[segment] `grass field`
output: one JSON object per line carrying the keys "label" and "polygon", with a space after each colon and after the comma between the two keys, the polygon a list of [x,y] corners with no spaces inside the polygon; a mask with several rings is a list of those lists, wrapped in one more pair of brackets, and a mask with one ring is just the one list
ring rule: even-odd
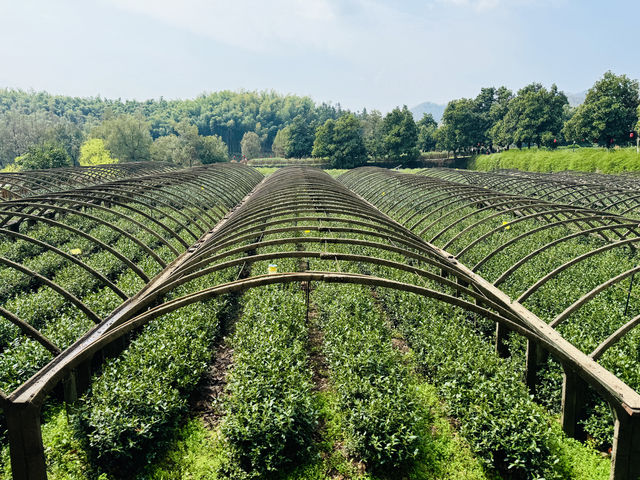
{"label": "grass field", "polygon": [[640,156],[634,148],[613,149],[609,150],[602,148],[567,148],[552,150],[532,148],[519,150],[514,149],[495,154],[475,157],[468,163],[468,168],[476,170],[482,170],[515,169],[527,171],[546,172],[570,170],[589,172],[614,173],[640,170]]}

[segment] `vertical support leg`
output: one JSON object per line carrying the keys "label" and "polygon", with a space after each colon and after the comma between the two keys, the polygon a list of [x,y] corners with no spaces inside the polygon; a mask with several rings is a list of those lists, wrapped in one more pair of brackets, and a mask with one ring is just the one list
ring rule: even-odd
{"label": "vertical support leg", "polygon": [[40,422],[40,407],[32,404],[10,404],[6,409],[9,443],[13,480],[46,480],[47,476]]}
{"label": "vertical support leg", "polygon": [[614,438],[613,442],[611,471],[610,480],[637,480],[640,476],[640,415],[631,415],[620,407],[614,408],[615,422]]}
{"label": "vertical support leg", "polygon": [[500,358],[508,358],[510,355],[509,346],[508,348],[507,342],[509,330],[498,322],[496,322],[496,335],[495,346],[496,352]]}
{"label": "vertical support leg", "polygon": [[310,286],[311,282],[307,281],[306,283],[305,281],[305,290],[306,318],[306,323],[308,326],[309,322],[309,316],[310,296]]}
{"label": "vertical support leg", "polygon": [[92,366],[92,362],[93,358],[89,358],[82,363],[78,365],[74,371],[75,382],[76,396],[78,397],[84,393],[89,387],[91,379]]}
{"label": "vertical support leg", "polygon": [[534,342],[527,340],[526,359],[525,382],[531,394],[535,395],[538,381],[538,372],[541,365],[545,363],[548,357],[548,352]]}
{"label": "vertical support leg", "polygon": [[575,372],[569,368],[564,367],[564,376],[562,396],[562,428],[567,435],[573,438],[577,438],[582,436],[582,428],[577,424],[582,418],[587,390],[587,383]]}
{"label": "vertical support leg", "polygon": [[531,394],[535,396],[538,377],[538,364],[537,360],[539,348],[536,343],[529,340],[527,340],[526,358],[525,377],[525,382]]}
{"label": "vertical support leg", "polygon": [[75,370],[72,370],[68,377],[63,380],[64,401],[68,404],[72,404],[78,399],[77,378],[77,374]]}

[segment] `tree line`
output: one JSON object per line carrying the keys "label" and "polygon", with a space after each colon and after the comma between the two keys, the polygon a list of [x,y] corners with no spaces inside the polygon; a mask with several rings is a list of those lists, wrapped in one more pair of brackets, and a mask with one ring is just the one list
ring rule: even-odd
{"label": "tree line", "polygon": [[442,124],[436,133],[436,140],[442,149],[454,151],[483,151],[490,152],[515,146],[519,148],[534,146],[552,148],[568,144],[587,146],[596,145],[608,147],[635,143],[637,134],[639,95],[638,81],[630,79],[625,75],[616,75],[609,71],[590,88],[583,103],[575,108],[570,107],[566,95],[554,85],[547,89],[537,82],[527,85],[515,94],[505,87],[495,88],[482,88],[480,94],[474,99],[460,99],[449,102],[444,112]]}
{"label": "tree line", "polygon": [[240,143],[245,133],[255,133],[258,139],[260,152],[270,152],[277,133],[295,120],[300,124],[317,125],[329,118],[337,118],[343,113],[340,105],[316,104],[311,98],[292,95],[282,95],[272,91],[256,92],[237,92],[225,91],[202,95],[194,99],[168,101],[164,99],[141,101],[70,97],[9,89],[0,90],[0,167],[12,165],[18,168],[45,168],[63,165],[110,161],[137,161],[148,160],[169,161],[185,165],[228,160],[241,155]]}
{"label": "tree line", "polygon": [[553,84],[549,89],[538,83],[531,83],[515,93],[505,87],[483,87],[477,97],[449,101],[439,125],[428,113],[416,122],[407,107],[397,108],[383,116],[379,111],[350,112],[339,105],[317,104],[310,98],[269,92],[216,92],[188,100],[148,100],[143,102],[71,97],[8,89],[0,90],[0,166],[12,165],[16,169],[44,168],[74,164],[93,164],[120,161],[156,160],[188,165],[273,155],[287,158],[322,157],[338,168],[348,168],[364,164],[369,159],[405,162],[417,159],[421,153],[438,150],[462,154],[487,153],[514,147],[520,148],[534,146],[552,148],[569,144],[611,146],[635,142],[638,119],[639,91],[638,81],[608,71],[588,91],[584,103],[575,108],[570,107],[566,95]]}
{"label": "tree line", "polygon": [[[574,109],[570,106],[566,95],[554,84],[548,89],[538,83],[527,85],[515,94],[505,86],[482,88],[477,97],[452,100],[446,106],[440,126],[427,113],[416,124],[406,108],[393,110],[382,119],[378,111],[369,114],[365,111],[347,121],[329,119],[317,130],[311,154],[315,156],[328,157],[334,166],[345,168],[364,163],[367,157],[400,160],[412,160],[418,157],[420,151],[440,150],[455,153],[489,153],[514,147],[520,148],[535,146],[553,149],[568,144],[586,146],[596,145],[610,147],[635,143],[637,138],[639,110],[639,84],[625,75],[618,76],[609,71],[590,88],[583,103]],[[288,141],[295,141],[296,136],[285,136]],[[361,124],[359,129],[355,127],[357,120]]]}

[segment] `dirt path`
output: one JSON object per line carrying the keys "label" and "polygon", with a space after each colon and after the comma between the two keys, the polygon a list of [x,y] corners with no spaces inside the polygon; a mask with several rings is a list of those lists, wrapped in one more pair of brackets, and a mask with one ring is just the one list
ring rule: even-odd
{"label": "dirt path", "polygon": [[222,403],[225,395],[225,391],[227,383],[227,376],[233,361],[233,350],[230,346],[226,337],[216,349],[213,363],[200,382],[190,402],[190,410],[198,416],[202,418],[205,424],[208,428],[213,429],[217,426],[224,415],[224,411]]}

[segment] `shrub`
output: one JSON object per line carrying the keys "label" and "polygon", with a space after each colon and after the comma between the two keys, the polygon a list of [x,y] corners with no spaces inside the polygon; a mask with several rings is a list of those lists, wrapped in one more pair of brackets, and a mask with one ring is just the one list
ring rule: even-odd
{"label": "shrub", "polygon": [[237,326],[232,342],[234,350],[234,366],[229,378],[228,388],[230,396],[226,404],[227,414],[221,429],[229,447],[229,461],[224,468],[232,478],[261,478],[308,456],[312,448],[312,435],[316,428],[318,415],[312,395],[311,373],[307,361],[307,333],[305,323],[305,305],[303,297],[279,286],[271,286],[248,292],[245,296],[242,317]]}

